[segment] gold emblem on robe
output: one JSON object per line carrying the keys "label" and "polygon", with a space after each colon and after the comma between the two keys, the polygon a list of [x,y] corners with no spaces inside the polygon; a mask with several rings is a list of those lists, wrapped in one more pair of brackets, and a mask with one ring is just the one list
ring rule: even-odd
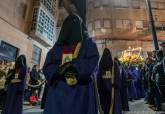
{"label": "gold emblem on robe", "polygon": [[104,75],[102,77],[103,79],[108,80],[112,78],[112,75],[110,71],[106,71]]}

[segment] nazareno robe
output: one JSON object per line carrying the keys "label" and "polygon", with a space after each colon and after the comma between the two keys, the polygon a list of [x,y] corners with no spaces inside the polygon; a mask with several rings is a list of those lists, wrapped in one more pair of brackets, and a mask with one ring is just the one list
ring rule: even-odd
{"label": "nazareno robe", "polygon": [[[25,90],[27,75],[27,67],[23,67],[25,68],[20,68],[19,72],[19,76],[18,77],[21,81],[21,83],[10,83],[7,88],[7,96],[4,111],[3,109],[3,114],[24,114],[22,113],[23,111],[23,98]],[[14,69],[13,71],[13,75],[15,73]]]}
{"label": "nazareno robe", "polygon": [[[86,83],[78,83],[75,87],[71,87],[67,85],[64,81],[60,80],[58,80],[58,82],[55,87],[49,86],[48,94],[47,96],[44,114],[96,114],[98,113],[95,96],[94,87],[92,81],[90,81]],[[80,50],[78,58],[73,61],[73,64],[76,69],[78,73],[78,78],[81,80],[86,79],[90,79],[91,75],[95,68],[99,59],[99,55],[98,52],[96,45],[90,38],[86,38],[83,42],[82,46]],[[63,50],[62,45],[55,45],[48,53],[46,59],[43,69],[44,74],[49,84],[51,78],[56,71],[60,64],[62,51]]]}
{"label": "nazareno robe", "polygon": [[128,76],[125,70],[123,69],[125,68],[120,67],[121,75],[122,82],[121,83],[121,94],[122,108],[123,111],[129,111],[128,98],[128,83],[127,79],[128,81]]}
{"label": "nazareno robe", "polygon": [[136,78],[134,73],[129,69],[127,69],[128,77],[128,90],[129,100],[132,100],[130,101],[135,100],[137,99],[136,83]]}
{"label": "nazareno robe", "polygon": [[[104,114],[109,114],[110,106],[112,99],[111,100],[112,89],[112,85],[113,87],[111,80],[112,79],[104,79],[103,76],[105,73],[99,65],[98,81],[98,87],[100,98],[101,105],[104,112]],[[121,87],[121,77],[119,67],[117,63],[115,62],[114,62],[115,63],[114,65],[115,69],[114,67],[115,82],[114,87],[115,85],[115,98],[114,103],[113,114],[122,114],[122,108],[121,97],[120,93]],[[110,68],[109,70],[111,70]]]}

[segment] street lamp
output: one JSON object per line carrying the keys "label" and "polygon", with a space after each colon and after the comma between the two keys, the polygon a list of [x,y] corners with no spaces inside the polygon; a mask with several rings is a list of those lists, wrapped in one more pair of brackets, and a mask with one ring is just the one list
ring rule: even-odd
{"label": "street lamp", "polygon": [[157,37],[156,30],[154,22],[153,14],[152,13],[151,4],[150,0],[146,0],[146,4],[148,12],[150,24],[150,26],[152,34],[153,42],[155,49],[155,50],[159,50],[158,40]]}

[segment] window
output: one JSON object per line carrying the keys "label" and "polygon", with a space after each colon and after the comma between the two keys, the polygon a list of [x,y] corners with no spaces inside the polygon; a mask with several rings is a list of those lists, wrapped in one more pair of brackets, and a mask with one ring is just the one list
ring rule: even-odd
{"label": "window", "polygon": [[93,29],[92,23],[89,23],[88,26],[88,30],[90,31],[94,30]]}
{"label": "window", "polygon": [[149,26],[149,22],[147,20],[143,20],[143,28],[148,28]]}
{"label": "window", "polygon": [[100,29],[101,27],[101,21],[100,20],[96,20],[95,23],[95,29]]}
{"label": "window", "polygon": [[123,28],[122,20],[116,20],[116,28]]}
{"label": "window", "polygon": [[140,1],[138,0],[132,0],[132,7],[136,9],[139,9],[140,7]]}
{"label": "window", "polygon": [[32,62],[33,64],[38,65],[40,64],[41,54],[42,51],[41,48],[37,47],[39,46],[33,45],[32,58]]}
{"label": "window", "polygon": [[143,28],[143,21],[136,21],[136,30],[142,30]]}
{"label": "window", "polygon": [[100,4],[101,0],[94,0],[94,7],[100,7]]}
{"label": "window", "polygon": [[105,19],[103,23],[103,27],[106,28],[111,28],[111,23],[109,19]]}
{"label": "window", "polygon": [[57,9],[57,0],[36,0],[34,1],[38,3],[36,4],[43,4],[52,15],[55,15],[56,14],[56,10],[54,9]]}
{"label": "window", "polygon": [[131,20],[123,20],[123,28],[128,29],[129,29],[131,24],[130,21]]}
{"label": "window", "polygon": [[54,34],[55,27],[55,23],[53,19],[54,18],[52,18],[41,8],[34,8],[33,14],[32,25],[31,30],[35,32],[35,31],[37,32],[45,38],[45,40],[47,40],[51,42],[53,42]]}
{"label": "window", "polygon": [[116,28],[123,29],[129,29],[131,25],[130,20],[116,20]]}
{"label": "window", "polygon": [[[8,43],[6,43],[7,42],[1,41],[0,45],[4,49],[2,50],[2,55],[4,54],[5,55],[5,57],[7,60],[15,61],[17,57],[19,49],[16,47]],[[4,50],[5,50],[5,51]],[[3,52],[4,51],[4,52]]]}
{"label": "window", "polygon": [[128,8],[128,0],[114,0],[114,6],[118,8]]}
{"label": "window", "polygon": [[109,5],[109,1],[111,0],[102,0],[102,5],[107,6]]}

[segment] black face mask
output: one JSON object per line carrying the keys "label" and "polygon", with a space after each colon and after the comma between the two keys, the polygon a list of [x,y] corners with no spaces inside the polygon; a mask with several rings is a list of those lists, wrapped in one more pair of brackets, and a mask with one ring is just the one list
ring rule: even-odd
{"label": "black face mask", "polygon": [[22,68],[26,66],[26,59],[24,55],[20,55],[17,59],[15,65],[15,69],[17,69]]}
{"label": "black face mask", "polygon": [[100,62],[100,67],[105,70],[107,70],[111,68],[112,68],[113,64],[112,56],[110,50],[106,48],[105,48],[101,59]]}

